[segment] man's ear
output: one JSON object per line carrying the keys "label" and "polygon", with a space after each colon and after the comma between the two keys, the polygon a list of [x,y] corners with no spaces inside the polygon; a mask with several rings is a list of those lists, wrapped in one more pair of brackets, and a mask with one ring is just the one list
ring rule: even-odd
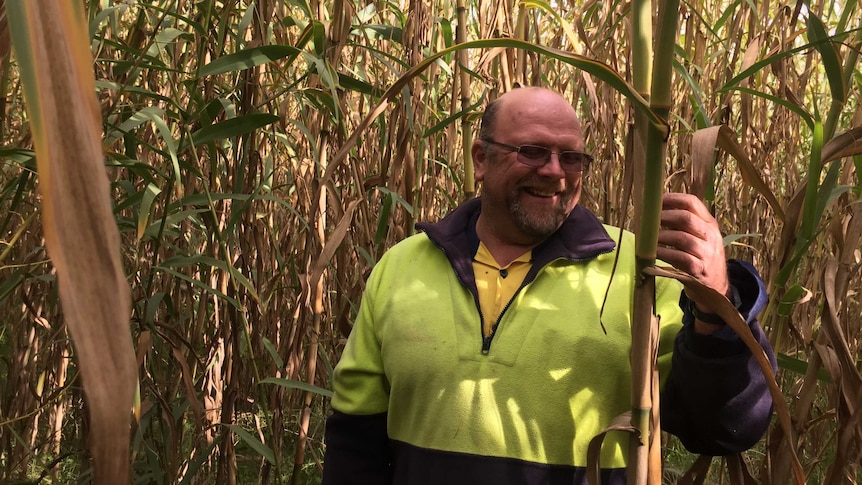
{"label": "man's ear", "polygon": [[472,142],[471,153],[473,159],[474,171],[474,176],[475,180],[480,182],[483,181],[487,161],[484,144],[481,140],[477,139]]}

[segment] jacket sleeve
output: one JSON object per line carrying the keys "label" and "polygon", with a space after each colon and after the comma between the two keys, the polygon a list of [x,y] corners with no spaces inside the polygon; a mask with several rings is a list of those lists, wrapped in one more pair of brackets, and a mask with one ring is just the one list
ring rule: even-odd
{"label": "jacket sleeve", "polygon": [[[762,371],[750,351],[729,326],[709,336],[696,334],[693,329],[695,319],[686,311],[683,317],[683,328],[676,337],[670,374],[661,397],[661,411],[662,427],[678,437],[689,451],[713,456],[733,454],[746,450],[758,442],[768,428],[772,412],[772,400]],[[739,296],[737,307],[768,358],[774,373],[777,368],[774,354],[763,331],[757,322],[756,315],[766,306],[767,298],[764,284],[754,267],[745,262],[732,260],[727,263],[731,285]],[[680,307],[687,308],[687,299],[684,293],[680,296]]]}
{"label": "jacket sleeve", "polygon": [[380,340],[378,336],[373,315],[374,299],[386,258],[384,255],[369,278],[357,318],[339,362],[334,370],[332,407],[335,412],[327,419],[325,432],[326,448],[324,459],[323,485],[385,485],[391,483],[390,452],[387,428],[387,416],[389,397],[389,385],[384,371]]}
{"label": "jacket sleeve", "polygon": [[386,427],[386,413],[364,416],[346,414],[336,410],[327,420],[325,433],[326,445],[323,473],[323,485],[385,485],[391,483],[390,452]]}

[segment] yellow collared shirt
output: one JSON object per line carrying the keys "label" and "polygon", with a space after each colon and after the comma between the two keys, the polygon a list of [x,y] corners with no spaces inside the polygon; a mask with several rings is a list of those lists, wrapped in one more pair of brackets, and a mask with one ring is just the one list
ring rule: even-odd
{"label": "yellow collared shirt", "polygon": [[472,264],[478,290],[480,306],[483,317],[483,335],[487,337],[492,334],[492,329],[502,311],[512,298],[520,286],[532,265],[531,261],[532,251],[528,251],[502,268],[494,258],[484,243],[480,242],[477,252],[473,259]]}

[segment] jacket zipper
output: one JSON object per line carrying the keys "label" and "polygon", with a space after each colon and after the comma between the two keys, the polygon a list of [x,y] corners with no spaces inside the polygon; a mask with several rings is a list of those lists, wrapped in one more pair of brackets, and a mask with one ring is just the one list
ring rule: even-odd
{"label": "jacket zipper", "polygon": [[[481,353],[484,355],[489,355],[491,344],[501,321],[506,312],[520,292],[534,280],[542,270],[542,269],[553,261],[550,261],[543,266],[530,281],[520,287],[515,293],[501,312],[496,322],[492,327],[490,336],[484,336],[483,323],[484,316],[482,314],[477,295],[475,300],[476,304],[479,309],[480,321],[480,334],[482,338],[482,346]],[[598,252],[600,253],[588,258],[563,258],[573,262],[582,262],[591,260],[601,255],[609,253],[614,249]]]}
{"label": "jacket zipper", "polygon": [[[523,285],[518,289],[499,315],[496,323],[492,326],[491,335],[485,337],[483,327],[484,319],[478,297],[478,293],[474,293],[474,301],[479,314],[480,332],[482,343],[481,353],[484,355],[489,355],[491,344],[501,320],[512,303],[517,296],[529,283]],[[601,255],[613,252],[613,248],[596,253],[590,257],[582,258],[575,258],[560,256],[545,263],[543,267],[549,264],[555,259],[566,259],[573,262],[579,262],[592,260]],[[449,253],[445,247],[433,238],[429,237],[432,243],[436,246],[449,258]],[[458,280],[463,284],[462,278],[458,275]],[[538,271],[531,281],[538,275]]]}
{"label": "jacket zipper", "polygon": [[482,332],[482,346],[481,353],[484,355],[489,355],[491,344],[493,339],[496,334],[498,327],[503,317],[510,306],[519,293],[527,285],[525,285],[518,289],[507,304],[503,309],[492,327],[490,336],[484,336],[483,325],[483,319],[481,311],[479,311],[480,315],[480,332]]}

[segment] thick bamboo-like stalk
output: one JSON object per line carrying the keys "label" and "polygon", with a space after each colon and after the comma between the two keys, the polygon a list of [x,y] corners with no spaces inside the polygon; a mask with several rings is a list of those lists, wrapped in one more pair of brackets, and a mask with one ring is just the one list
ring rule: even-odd
{"label": "thick bamboo-like stalk", "polygon": [[[302,355],[303,350],[306,372],[305,381],[311,385],[315,385],[317,377],[319,339],[325,319],[325,282],[323,265],[329,258],[322,256],[309,256],[318,259],[311,262],[313,270],[309,272],[309,279],[306,283],[304,293],[306,304],[311,313],[311,327],[310,332],[311,340],[306,347],[301,336],[295,341],[305,349],[295,348],[296,355]],[[299,482],[308,441],[308,432],[311,421],[312,406],[315,396],[313,392],[305,392],[302,397],[301,415],[299,422],[299,434],[295,447],[293,468],[290,479],[291,485]],[[337,0],[335,10],[336,14],[330,27],[329,49],[327,63],[336,64],[343,48],[342,44],[347,34],[348,22],[350,12],[343,2]],[[320,184],[316,197],[316,238],[323,252],[327,242],[327,215],[329,188],[326,184]],[[320,130],[317,134],[317,167],[326,167],[328,163],[328,147],[331,141],[331,135],[328,128],[328,124],[324,122],[319,125]]]}
{"label": "thick bamboo-like stalk", "polygon": [[[472,144],[472,125],[470,120],[466,115],[461,117],[462,149],[462,153],[464,168],[464,200],[470,199],[476,195],[475,179],[471,148]],[[457,55],[458,61],[458,69],[460,80],[460,101],[462,110],[470,106],[470,76],[466,69],[469,65],[468,54],[467,50],[460,50]],[[462,43],[466,41],[466,8],[464,0],[457,0],[457,9],[458,23],[456,33],[456,43]]]}
{"label": "thick bamboo-like stalk", "polygon": [[101,117],[95,94],[95,82],[82,3],[62,0],[16,0],[5,3],[24,90],[36,154],[42,200],[42,220],[47,249],[57,273],[61,304],[74,344],[90,415],[89,445],[93,460],[96,484],[129,483],[129,446],[131,409],[137,377],[129,326],[131,303],[130,292],[120,258],[120,238],[112,211],[101,143]]}
{"label": "thick bamboo-like stalk", "polygon": [[631,68],[633,85],[642,96],[648,96],[652,79],[652,54],[653,50],[652,41],[652,17],[651,2],[647,0],[632,0],[632,55]]}
{"label": "thick bamboo-like stalk", "polygon": [[[632,5],[632,59],[631,63],[632,85],[639,95],[648,102],[650,98],[650,90],[652,78],[652,58],[653,54],[652,37],[652,19],[651,0],[633,0]],[[639,174],[644,172],[644,150],[649,123],[646,113],[641,110],[636,110],[634,116],[632,151],[627,156],[627,164],[632,174]],[[643,184],[632,184],[634,177],[626,176],[626,182],[631,188],[631,192],[635,200],[640,201],[643,197]],[[641,218],[642,207],[638,204],[634,204],[634,220],[633,231],[637,233]]]}
{"label": "thick bamboo-like stalk", "polygon": [[[309,282],[310,301],[313,313],[312,320],[311,342],[307,349],[305,357],[307,371],[306,382],[314,386],[316,377],[319,337],[324,317],[324,279],[322,274],[313,274]],[[305,450],[308,438],[308,433],[311,417],[311,407],[314,396],[312,392],[305,392],[304,396],[298,436],[294,459],[294,466],[290,481],[291,485],[299,484],[300,472],[305,460]],[[324,185],[321,189],[319,203],[319,217],[317,225],[318,237],[322,243],[327,240],[324,230],[326,226],[326,209],[327,189]],[[325,158],[327,139],[321,136],[320,144],[321,148],[320,155]],[[326,160],[322,157],[320,166],[325,166]]]}
{"label": "thick bamboo-like stalk", "polygon": [[[650,329],[655,325],[653,307],[654,279],[646,280],[639,276],[638,283],[634,296],[631,357],[632,379],[632,426],[638,430],[641,436],[630,436],[628,464],[628,483],[646,484],[649,468],[648,448],[652,397],[648,390],[651,382],[651,344]],[[632,60],[631,65],[633,86],[643,98],[649,101],[652,66],[652,25],[651,2],[647,0],[633,0],[632,5]],[[645,148],[649,124],[644,113],[636,110],[632,149],[628,166],[635,175],[645,171]],[[642,218],[642,204],[635,204],[634,232],[638,233]],[[635,200],[643,200],[643,184],[633,184]],[[628,177],[630,182],[635,177]]]}
{"label": "thick bamboo-like stalk", "polygon": [[[658,318],[655,313],[655,277],[644,273],[643,269],[654,266],[660,221],[662,192],[664,183],[664,163],[667,147],[667,132],[650,123],[646,133],[642,204],[636,235],[636,253],[638,278],[634,293],[631,364],[632,368],[632,425],[639,430],[639,439],[630,439],[628,470],[628,484],[661,484],[660,426],[658,419],[658,394],[655,359],[658,340]],[[659,8],[659,36],[657,40],[652,75],[650,104],[654,112],[662,119],[667,121],[671,102],[672,61],[676,38],[678,0],[662,1]],[[645,5],[639,5],[635,15],[646,15],[649,11]],[[650,42],[641,35],[639,42]],[[637,18],[634,24],[639,25],[643,18]]]}
{"label": "thick bamboo-like stalk", "polygon": [[[519,2],[518,5],[517,19],[515,27],[514,38],[529,42],[528,35],[528,9],[523,3]],[[516,71],[514,77],[517,83],[523,85],[527,85],[527,53],[522,51],[518,51]]]}

